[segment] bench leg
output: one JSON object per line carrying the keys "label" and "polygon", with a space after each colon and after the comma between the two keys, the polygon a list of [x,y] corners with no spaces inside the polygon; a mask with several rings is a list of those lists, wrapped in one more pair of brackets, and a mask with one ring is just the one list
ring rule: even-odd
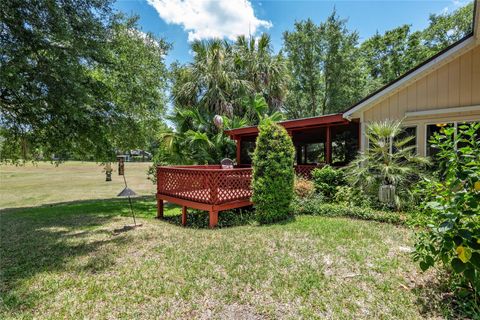
{"label": "bench leg", "polygon": [[187,220],[187,208],[188,207],[184,206],[182,208],[182,219],[181,221],[183,226],[186,226]]}
{"label": "bench leg", "polygon": [[158,219],[162,219],[164,215],[164,204],[162,199],[158,199],[157,197],[157,214],[156,218]]}
{"label": "bench leg", "polygon": [[210,211],[209,212],[209,227],[213,229],[214,228],[215,228],[218,223],[218,211],[212,211],[214,210]]}

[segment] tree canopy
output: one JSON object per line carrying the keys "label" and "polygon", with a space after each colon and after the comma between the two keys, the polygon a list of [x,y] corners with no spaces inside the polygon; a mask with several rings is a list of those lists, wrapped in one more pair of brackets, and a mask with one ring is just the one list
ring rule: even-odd
{"label": "tree canopy", "polygon": [[127,18],[112,11],[110,1],[103,0],[25,1],[6,0],[2,4],[1,17],[0,92],[1,158],[10,160],[61,157],[74,153],[80,156],[91,156],[97,160],[112,158],[115,148],[140,146],[143,142],[141,133],[145,131],[151,122],[158,122],[165,108],[165,76],[166,70],[163,60],[169,46],[165,41],[137,31],[136,19]]}
{"label": "tree canopy", "polygon": [[411,26],[405,25],[376,34],[360,43],[358,32],[347,29],[347,21],[338,16],[335,9],[325,21],[317,24],[310,20],[296,21],[293,30],[283,33],[283,47],[274,49],[269,35],[241,36],[234,41],[215,39],[191,42],[192,61],[184,64],[175,62],[168,69],[164,59],[170,48],[166,40],[141,31],[136,17],[128,17],[115,11],[110,0],[72,0],[30,1],[4,0],[0,13],[0,161],[15,161],[21,159],[86,158],[102,161],[113,158],[115,151],[159,146],[158,157],[162,161],[182,163],[215,162],[222,156],[232,156],[233,144],[223,133],[223,129],[257,124],[267,116],[273,119],[306,117],[341,112],[366,95],[398,77],[434,54],[471,32],[473,16],[473,3],[448,14],[431,14],[429,26],[423,30],[412,30]]}

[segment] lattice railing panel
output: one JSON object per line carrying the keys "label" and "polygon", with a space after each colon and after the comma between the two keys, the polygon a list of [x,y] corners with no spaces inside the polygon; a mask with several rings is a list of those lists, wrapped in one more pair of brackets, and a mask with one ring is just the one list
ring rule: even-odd
{"label": "lattice railing panel", "polygon": [[312,171],[317,168],[320,168],[324,165],[296,165],[295,168],[295,173],[300,176],[304,177],[306,179],[311,179],[312,177]]}
{"label": "lattice railing panel", "polygon": [[175,167],[157,167],[157,189],[159,193],[182,199],[198,202],[212,204],[219,204],[239,200],[248,200],[251,195],[251,176],[252,172],[251,168],[245,168],[223,169],[219,166],[177,166]]}

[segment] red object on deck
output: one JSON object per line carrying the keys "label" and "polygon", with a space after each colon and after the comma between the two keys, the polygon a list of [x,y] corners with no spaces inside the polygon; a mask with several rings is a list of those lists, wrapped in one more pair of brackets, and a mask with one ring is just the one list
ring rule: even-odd
{"label": "red object on deck", "polygon": [[161,166],[157,167],[157,195],[158,209],[157,218],[163,218],[163,201],[167,201],[178,204],[184,207],[182,210],[182,224],[186,225],[186,207],[209,211],[210,219],[209,227],[214,228],[218,222],[218,212],[220,211],[252,205],[250,200],[251,194],[251,186],[252,168],[242,168],[224,169],[219,165],[199,165],[195,166]]}

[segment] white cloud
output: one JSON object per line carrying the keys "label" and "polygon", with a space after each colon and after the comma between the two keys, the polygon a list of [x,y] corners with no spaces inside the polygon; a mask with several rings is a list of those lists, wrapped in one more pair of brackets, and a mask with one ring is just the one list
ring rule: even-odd
{"label": "white cloud", "polygon": [[466,5],[472,1],[470,0],[451,0],[451,4],[443,8],[442,12],[440,13],[445,14],[446,14],[457,9]]}
{"label": "white cloud", "polygon": [[233,40],[239,35],[255,34],[261,28],[270,28],[273,24],[268,21],[258,19],[255,15],[251,2],[247,0],[147,0],[149,4],[153,6],[164,21],[170,24],[177,24],[182,26],[188,33],[188,39],[189,41],[213,38],[227,38]]}

